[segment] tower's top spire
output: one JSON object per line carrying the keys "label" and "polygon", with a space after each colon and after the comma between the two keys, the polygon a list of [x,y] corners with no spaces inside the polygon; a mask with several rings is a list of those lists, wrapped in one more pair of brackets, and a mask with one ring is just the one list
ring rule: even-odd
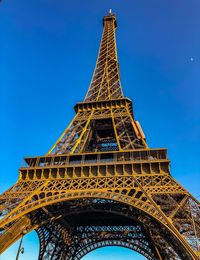
{"label": "tower's top spire", "polygon": [[84,101],[88,102],[89,101],[96,101],[105,100],[118,99],[123,97],[122,89],[121,88],[119,70],[117,54],[116,45],[115,30],[117,26],[116,23],[116,16],[113,14],[111,8],[108,14],[103,17],[103,32],[100,47],[95,69],[91,83],[88,91]]}
{"label": "tower's top spire", "polygon": [[108,14],[103,17],[103,24],[104,26],[106,21],[111,21],[111,19],[114,23],[115,29],[117,27],[116,16],[112,11],[111,7],[108,12]]}

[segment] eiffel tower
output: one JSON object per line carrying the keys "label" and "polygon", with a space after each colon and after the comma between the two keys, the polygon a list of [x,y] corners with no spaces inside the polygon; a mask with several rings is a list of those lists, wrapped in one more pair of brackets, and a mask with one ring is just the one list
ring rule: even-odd
{"label": "eiffel tower", "polygon": [[60,137],[45,156],[29,157],[24,159],[24,164],[19,170],[18,182],[0,196],[0,210],[1,214],[0,227],[0,254],[9,247],[17,240],[33,230],[37,232],[40,243],[39,259],[71,259],[78,260],[94,249],[106,246],[122,246],[137,251],[148,259],[200,259],[200,213],[199,202],[170,175],[170,162],[167,155],[167,149],[159,148],[149,148],[139,122],[134,120],[132,101],[124,96],[121,88],[115,36],[115,32],[117,25],[116,16],[111,12],[103,18],[103,32],[94,74],[84,101],[74,105],[76,115]]}

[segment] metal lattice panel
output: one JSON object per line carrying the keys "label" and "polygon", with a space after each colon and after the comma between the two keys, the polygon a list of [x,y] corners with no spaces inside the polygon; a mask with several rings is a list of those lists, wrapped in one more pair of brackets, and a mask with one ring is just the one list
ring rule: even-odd
{"label": "metal lattice panel", "polygon": [[119,69],[117,54],[116,45],[115,35],[116,21],[116,17],[113,15],[104,17],[104,28],[100,47],[95,69],[89,89],[84,101],[86,102],[90,101],[109,100],[121,98],[123,97],[123,95],[120,82]]}

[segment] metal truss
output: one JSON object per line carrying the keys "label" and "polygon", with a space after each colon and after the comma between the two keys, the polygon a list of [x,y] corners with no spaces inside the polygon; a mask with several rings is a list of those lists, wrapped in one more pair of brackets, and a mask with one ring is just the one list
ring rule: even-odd
{"label": "metal truss", "polygon": [[64,154],[68,153],[73,154],[85,152],[89,152],[114,151],[119,151],[126,150],[147,148],[144,134],[138,121],[134,121],[132,113],[132,102],[126,98],[123,98],[115,100],[84,103],[78,103],[75,109],[77,113],[75,117],[65,131],[49,151],[48,154]]}
{"label": "metal truss", "polygon": [[87,102],[94,101],[118,99],[123,97],[120,81],[119,68],[117,54],[116,46],[115,31],[117,25],[115,16],[106,16],[103,21],[104,25],[103,33],[100,46],[98,57],[95,69],[90,86],[84,101]]}
{"label": "metal truss", "polygon": [[24,164],[20,169],[19,179],[12,187],[0,196],[0,254],[21,237],[32,230],[36,230],[40,241],[40,248],[39,259],[79,259],[89,252],[97,248],[110,245],[117,245],[129,248],[142,254],[149,259],[200,259],[200,213],[199,202],[170,175],[170,162],[167,156],[167,150],[162,148],[150,149],[147,145],[145,137],[139,122],[134,119],[131,99],[124,98],[121,88],[115,38],[116,18],[112,13],[103,18],[104,28],[97,63],[89,89],[84,101],[75,106],[76,115],[70,124],[46,155],[42,156],[25,158]]}
{"label": "metal truss", "polygon": [[[150,259],[155,259],[155,253],[153,248],[150,244],[146,239],[145,235],[141,232],[141,226],[105,226],[78,226],[73,230],[74,243],[68,244],[64,243],[60,239],[60,249],[59,246],[59,241],[52,235],[51,239],[49,239],[44,252],[40,252],[40,259],[62,259],[62,257],[69,259],[80,259],[89,252],[101,247],[108,246],[121,246],[129,248],[133,250],[137,251],[145,256]],[[39,235],[41,242],[45,233],[43,230],[42,234],[40,229],[37,231]],[[56,255],[51,253],[54,248],[59,251]],[[69,247],[65,250],[62,249],[68,246]]]}

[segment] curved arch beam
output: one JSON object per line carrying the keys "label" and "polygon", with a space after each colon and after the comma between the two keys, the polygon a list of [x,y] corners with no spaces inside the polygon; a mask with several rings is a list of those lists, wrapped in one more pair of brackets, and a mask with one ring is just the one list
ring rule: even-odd
{"label": "curved arch beam", "polygon": [[181,241],[184,248],[189,255],[195,259],[198,259],[197,256],[192,249],[185,239],[180,235],[178,231],[160,209],[159,211],[158,207],[155,211],[155,203],[151,198],[151,202],[147,200],[145,201],[119,193],[115,192],[107,191],[91,190],[93,191],[86,191],[59,193],[55,195],[50,197],[46,197],[35,201],[29,201],[24,205],[18,207],[7,215],[0,224],[0,227],[8,224],[22,216],[23,216],[37,209],[53,204],[64,201],[85,198],[98,198],[107,199],[120,202],[134,207],[146,213],[157,220],[169,230],[171,234]]}
{"label": "curved arch beam", "polygon": [[74,260],[79,260],[86,255],[91,252],[99,248],[110,246],[118,246],[122,247],[127,248],[134,251],[139,253],[144,256],[148,259],[153,259],[151,260],[155,259],[152,257],[143,250],[140,248],[135,244],[131,244],[127,242],[123,241],[115,240],[103,240],[92,244],[88,245],[79,252],[78,252],[74,258]]}

